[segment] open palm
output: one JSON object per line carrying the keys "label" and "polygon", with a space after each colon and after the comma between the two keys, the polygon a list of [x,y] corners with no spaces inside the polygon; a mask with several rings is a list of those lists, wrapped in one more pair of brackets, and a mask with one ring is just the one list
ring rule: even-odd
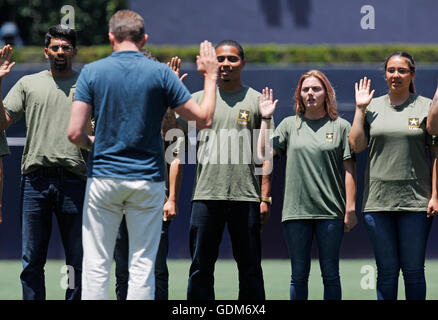
{"label": "open palm", "polygon": [[12,47],[9,46],[11,45],[6,45],[0,51],[0,79],[1,79],[7,75],[15,64],[15,62],[10,62],[12,55]]}
{"label": "open palm", "polygon": [[269,87],[264,87],[266,88],[262,90],[262,94],[259,98],[259,106],[262,117],[271,117],[275,110],[278,100],[273,101],[273,90],[268,88]]}
{"label": "open palm", "polygon": [[366,109],[366,108],[369,104],[374,96],[375,90],[370,91],[371,84],[371,80],[366,77],[364,77],[364,78],[360,80],[359,85],[356,81],[355,86],[355,92],[356,106],[361,109]]}

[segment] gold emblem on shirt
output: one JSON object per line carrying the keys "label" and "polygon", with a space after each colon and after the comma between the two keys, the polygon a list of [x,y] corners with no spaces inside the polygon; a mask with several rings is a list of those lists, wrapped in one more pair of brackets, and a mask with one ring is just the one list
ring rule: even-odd
{"label": "gold emblem on shirt", "polygon": [[329,142],[333,142],[333,138],[334,134],[332,133],[326,133],[326,141]]}
{"label": "gold emblem on shirt", "polygon": [[420,122],[419,118],[415,117],[411,117],[413,118],[408,118],[408,130],[418,130],[420,127]]}
{"label": "gold emblem on shirt", "polygon": [[250,119],[250,117],[251,111],[244,109],[240,109],[238,115],[238,121],[237,119],[238,124],[243,126],[247,126]]}

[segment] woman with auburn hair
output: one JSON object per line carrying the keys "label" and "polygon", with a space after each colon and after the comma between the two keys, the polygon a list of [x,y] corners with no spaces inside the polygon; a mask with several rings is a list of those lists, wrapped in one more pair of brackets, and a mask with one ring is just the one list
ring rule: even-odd
{"label": "woman with auburn hair", "polygon": [[[399,271],[403,272],[406,300],[424,300],[426,296],[426,284],[424,272],[426,245],[432,222],[431,216],[435,215],[438,209],[438,201],[436,186],[436,170],[437,146],[426,130],[426,121],[431,103],[430,99],[415,94],[414,80],[415,76],[415,63],[413,57],[405,52],[395,52],[389,56],[385,62],[385,77],[389,90],[388,94],[373,99],[374,90],[370,91],[371,81],[365,77],[355,84],[356,106],[355,115],[349,139],[351,147],[356,154],[368,148],[368,161],[366,170],[363,203],[364,221],[373,246],[378,271],[377,284],[377,299],[382,300],[397,300]],[[430,152],[432,164],[429,160],[428,150]]]}
{"label": "woman with auburn hair", "polygon": [[[283,229],[291,261],[292,273],[290,287],[290,300],[306,300],[308,296],[308,282],[311,260],[311,248],[313,237],[317,240],[320,264],[324,287],[324,300],[338,300],[342,298],[339,271],[339,253],[344,231],[348,232],[356,225],[355,204],[356,189],[355,174],[355,163],[348,143],[349,123],[337,115],[337,111],[335,93],[329,81],[321,71],[311,70],[302,75],[295,92],[296,115],[285,118],[276,129],[273,135],[273,150],[268,150],[270,144],[265,141],[268,136],[269,120],[274,112],[278,100],[273,101],[273,89],[264,88],[260,101],[260,110],[263,117],[258,146],[259,157],[263,157],[266,153],[279,156],[287,155],[286,172],[282,218]],[[345,185],[343,174],[345,168]]]}

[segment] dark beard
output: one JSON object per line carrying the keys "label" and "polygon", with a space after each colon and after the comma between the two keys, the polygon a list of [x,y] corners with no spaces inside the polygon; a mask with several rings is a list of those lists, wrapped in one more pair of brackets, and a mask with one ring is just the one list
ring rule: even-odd
{"label": "dark beard", "polygon": [[57,64],[55,60],[54,59],[52,65],[53,69],[60,71],[65,71],[67,68],[67,63],[65,62],[62,64]]}

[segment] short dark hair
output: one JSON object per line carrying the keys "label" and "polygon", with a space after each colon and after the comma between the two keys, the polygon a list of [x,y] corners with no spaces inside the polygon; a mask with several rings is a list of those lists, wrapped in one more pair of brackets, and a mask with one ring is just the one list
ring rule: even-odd
{"label": "short dark hair", "polygon": [[45,46],[47,49],[49,45],[52,38],[64,38],[68,40],[74,48],[76,48],[76,44],[77,36],[75,30],[70,28],[65,25],[61,25],[60,24],[49,27],[48,31],[45,36]]}
{"label": "short dark hair", "polygon": [[237,41],[233,40],[223,40],[216,45],[216,49],[222,46],[226,45],[235,47],[238,51],[238,54],[241,59],[244,60],[245,58],[244,50],[242,46]]}
{"label": "short dark hair", "polygon": [[131,10],[119,10],[112,16],[109,22],[109,32],[113,33],[115,37],[118,42],[122,42],[125,40],[131,41],[137,43],[143,39],[145,32],[144,21],[142,17],[137,13]]}

